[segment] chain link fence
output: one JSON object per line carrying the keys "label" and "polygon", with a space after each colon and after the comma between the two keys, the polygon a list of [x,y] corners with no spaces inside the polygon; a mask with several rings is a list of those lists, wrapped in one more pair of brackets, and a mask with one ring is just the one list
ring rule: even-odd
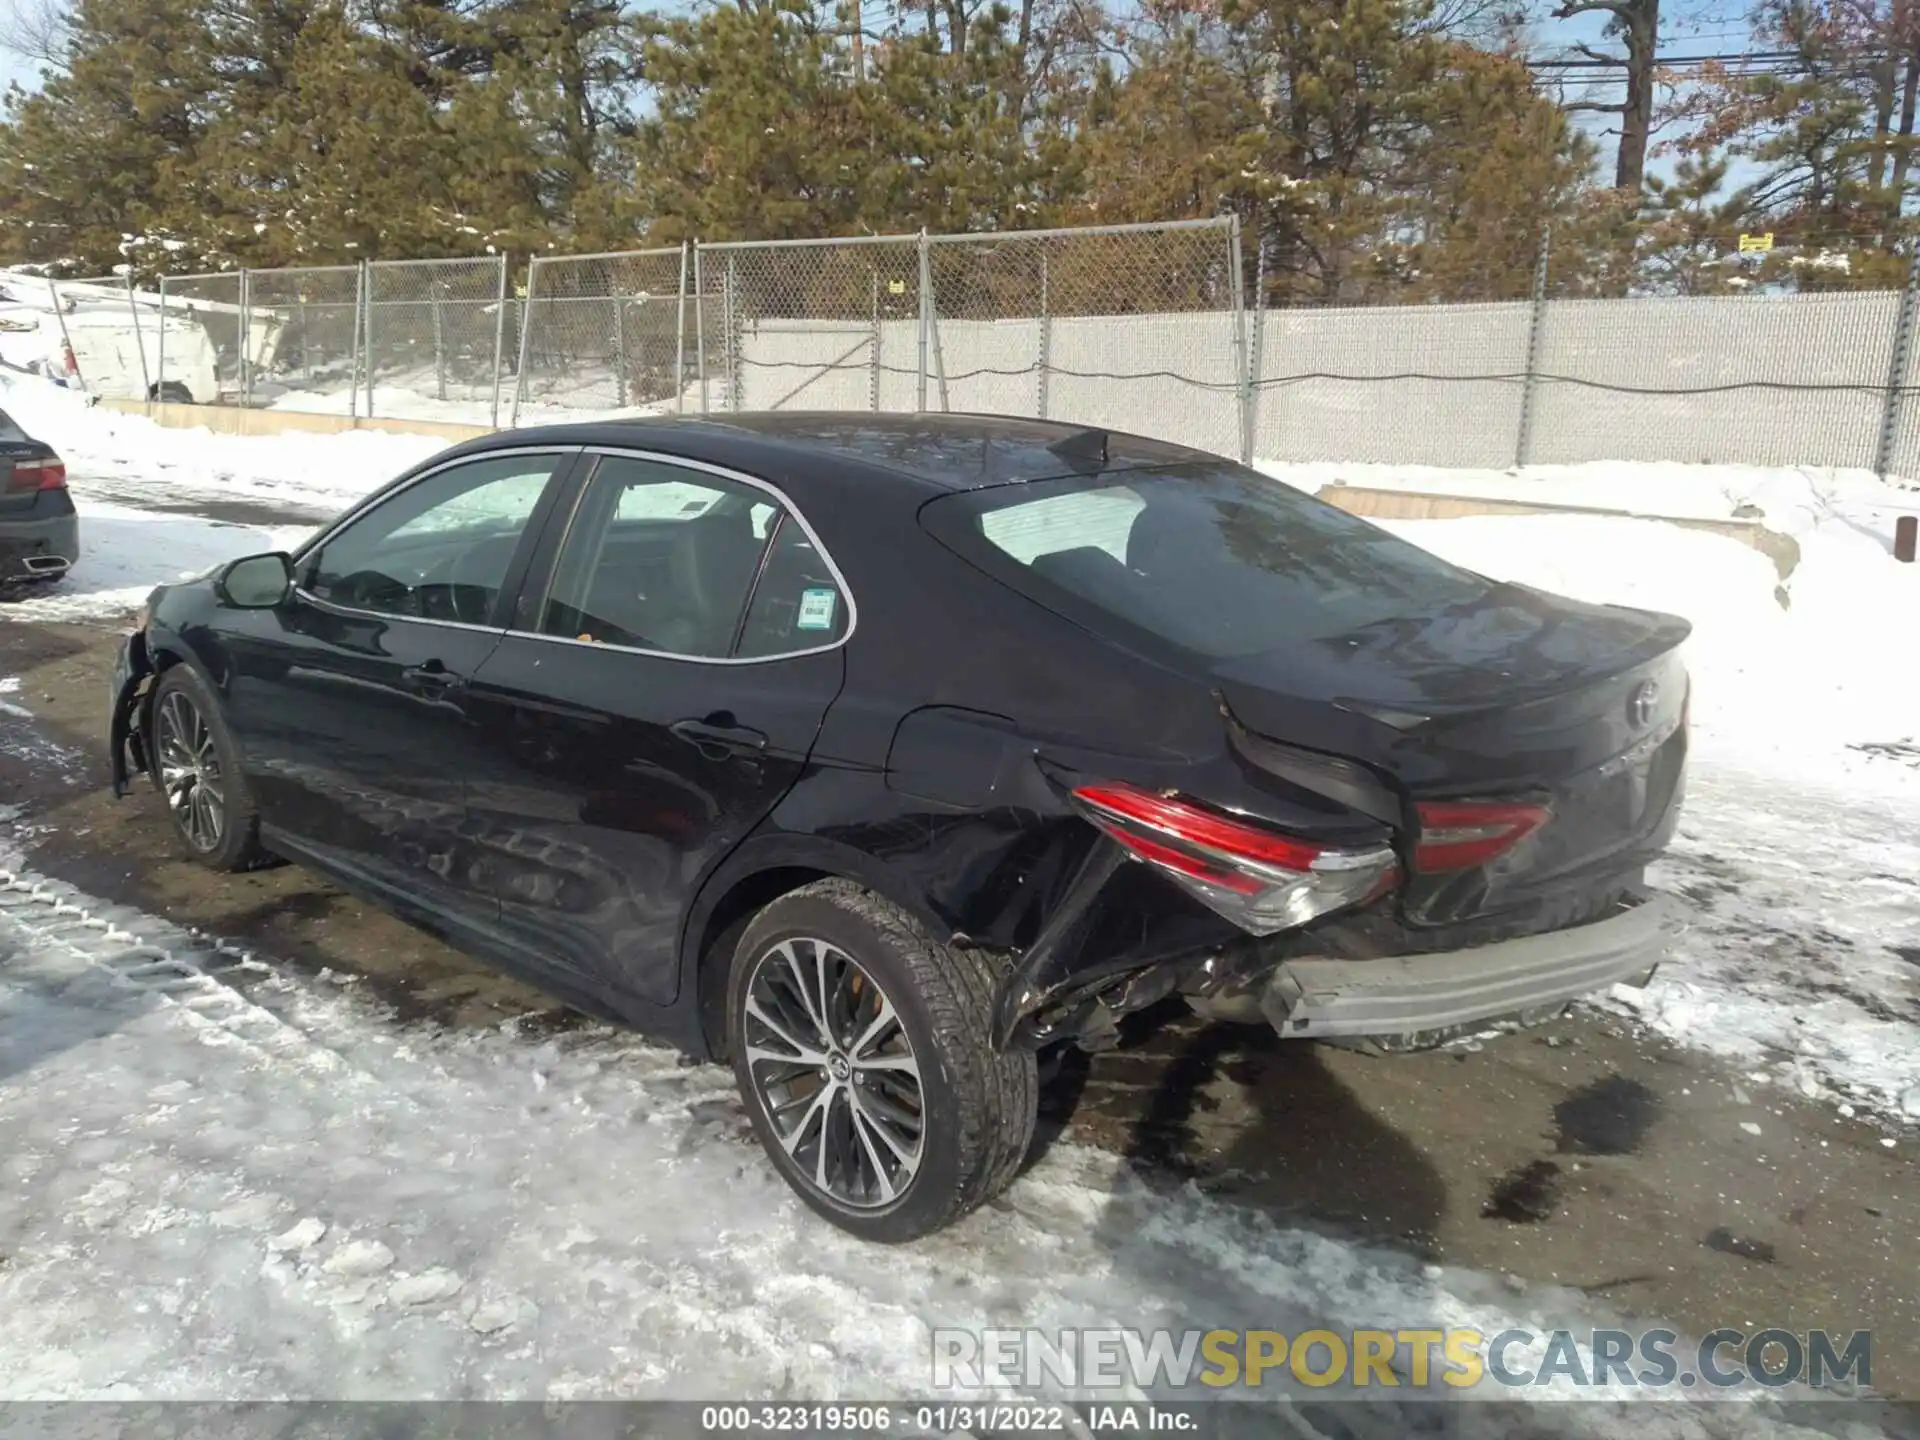
{"label": "chain link fence", "polygon": [[502,368],[506,291],[506,257],[382,262],[366,266],[362,350],[368,415],[404,414],[414,418],[464,418],[483,408],[490,423],[498,423],[498,389]]}
{"label": "chain link fence", "polygon": [[4,328],[11,333],[30,329],[38,333],[38,344],[15,352],[9,364],[66,385],[88,385],[80,354],[98,354],[104,338],[116,353],[101,368],[102,387],[98,393],[136,400],[146,397],[151,357],[140,343],[127,279],[116,275],[56,280],[40,276],[8,275],[4,288],[10,299],[47,313],[47,324],[25,324],[11,318]]}
{"label": "chain link fence", "polygon": [[1237,228],[1231,218],[1180,224],[1092,228],[992,235],[928,237],[927,279],[933,373],[939,383],[939,407],[1063,419],[1113,429],[1139,428],[1147,416],[1156,436],[1234,455],[1242,451],[1247,365]]}
{"label": "chain link fence", "polygon": [[1599,460],[1820,464],[1920,476],[1920,269],[1901,256],[1800,235],[1780,251],[1724,256],[1710,243],[1651,262],[1630,247],[1539,243],[1530,287],[1520,284],[1518,258],[1466,303],[1318,303],[1229,219],[1047,231],[727,243],[535,260],[517,285],[501,257],[167,277],[150,293],[119,279],[24,282],[51,289],[49,373],[74,354],[80,383],[100,395],[498,425],[598,415],[756,410],[972,410],[1138,431],[1245,458],[1486,468]]}
{"label": "chain link fence", "polygon": [[693,311],[702,408],[722,410],[910,410],[925,407],[921,243],[916,235],[835,240],[699,245],[694,251]]}
{"label": "chain link fence", "polygon": [[1543,235],[1537,263],[1533,341],[1524,374],[1529,393],[1526,431],[1515,457],[1523,464],[1592,459],[1709,461],[1873,467],[1879,459],[1883,419],[1894,402],[1892,371],[1902,300],[1898,274],[1878,258],[1853,275],[1853,236],[1802,232],[1788,245],[1742,253],[1684,255],[1661,266],[1629,268],[1625,257],[1597,266],[1590,250]]}
{"label": "chain link fence", "polygon": [[163,331],[156,341],[156,373],[152,398],[166,402],[204,404],[243,404],[245,380],[243,360],[248,348],[248,328],[244,322],[246,279],[243,271],[163,277],[160,289]]}
{"label": "chain link fence", "polygon": [[[1809,265],[1833,266],[1831,249],[1748,264],[1707,254],[1691,272],[1668,272],[1657,286],[1625,259],[1608,269],[1586,248],[1562,257],[1542,235],[1529,300],[1465,303],[1267,307],[1264,283],[1256,288],[1252,451],[1269,458],[1487,468],[1603,460],[1810,464],[1901,469],[1920,465],[1920,414],[1901,402],[1907,382],[1895,377],[1897,335],[1913,289],[1806,290]],[[1891,441],[1882,432],[1895,414],[1902,417]]]}
{"label": "chain link fence", "polygon": [[274,344],[264,349],[249,377],[251,403],[278,409],[351,416],[357,413],[362,300],[361,267],[348,265],[248,272],[248,313],[250,321],[271,329]]}
{"label": "chain link fence", "polygon": [[690,369],[687,251],[681,246],[647,251],[534,260],[528,273],[525,327],[516,315],[514,424],[564,419],[571,413],[654,413],[683,410]]}

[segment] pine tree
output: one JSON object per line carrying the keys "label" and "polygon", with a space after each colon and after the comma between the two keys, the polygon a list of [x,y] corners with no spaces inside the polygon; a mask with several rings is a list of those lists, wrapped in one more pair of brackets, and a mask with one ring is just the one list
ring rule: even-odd
{"label": "pine tree", "polygon": [[418,257],[447,253],[455,206],[447,178],[455,167],[457,138],[439,123],[430,99],[410,81],[404,57],[356,26],[338,0],[291,5],[279,0],[243,0],[231,10],[247,20],[250,65],[228,92],[228,106],[192,151],[169,168],[176,229],[201,228],[207,247],[220,246],[235,262],[260,267],[367,259]]}
{"label": "pine tree", "polygon": [[1410,0],[1231,0],[1217,16],[1195,11],[1144,46],[1125,78],[1096,85],[1084,112],[1089,218],[1140,220],[1235,211],[1261,253],[1273,297],[1342,302],[1376,298],[1497,297],[1526,293],[1540,224],[1572,202],[1590,153],[1554,108],[1533,93],[1524,69],[1512,56],[1475,49],[1429,28],[1427,8]]}
{"label": "pine tree", "polygon": [[133,255],[137,262],[174,260],[175,269],[211,264],[215,257],[182,249],[175,253],[137,243],[160,224],[164,168],[170,158],[191,150],[206,127],[218,81],[206,62],[203,7],[190,0],[79,0],[71,15],[66,66],[33,95],[11,91],[0,137],[0,251],[10,260],[59,264],[72,273],[103,274]]}

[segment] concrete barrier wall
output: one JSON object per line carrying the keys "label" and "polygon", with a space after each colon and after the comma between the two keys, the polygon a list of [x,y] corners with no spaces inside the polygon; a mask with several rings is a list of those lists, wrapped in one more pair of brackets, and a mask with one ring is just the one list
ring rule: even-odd
{"label": "concrete barrier wall", "polygon": [[1415,520],[1457,518],[1482,515],[1558,515],[1577,514],[1661,522],[1725,536],[1767,555],[1784,581],[1797,566],[1800,550],[1794,538],[1749,521],[1664,516],[1595,507],[1558,504],[1541,504],[1436,493],[1399,491],[1344,485],[1323,486],[1317,497],[1351,513],[1370,518]]}
{"label": "concrete barrier wall", "polygon": [[451,442],[493,433],[490,426],[388,417],[356,418],[291,411],[231,407],[157,403],[102,398],[97,403],[99,407],[121,413],[141,415],[169,428],[203,428],[215,433],[246,436],[304,433],[330,434],[358,430],[443,437]]}

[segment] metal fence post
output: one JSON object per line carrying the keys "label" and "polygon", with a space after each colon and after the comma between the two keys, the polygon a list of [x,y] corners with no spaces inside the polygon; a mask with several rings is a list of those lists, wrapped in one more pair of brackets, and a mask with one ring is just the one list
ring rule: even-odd
{"label": "metal fence post", "polygon": [[442,284],[437,275],[429,278],[429,296],[432,315],[436,376],[436,397],[444,402],[447,397],[447,387],[442,304]]}
{"label": "metal fence post", "polygon": [[1243,259],[1241,251],[1241,221],[1236,212],[1229,217],[1227,231],[1230,262],[1229,275],[1234,321],[1234,350],[1238,383],[1238,414],[1240,434],[1240,459],[1243,464],[1250,464],[1253,457],[1252,371],[1247,332]]}
{"label": "metal fence post", "polygon": [[134,277],[130,267],[126,279],[128,305],[140,358],[143,399],[150,401],[154,394],[151,378],[148,370],[144,342],[144,332],[140,320],[138,305],[135,300]]}
{"label": "metal fence post", "polygon": [[522,402],[526,390],[531,336],[534,321],[537,290],[537,279],[540,256],[530,256],[525,300],[522,305],[514,403],[512,408],[511,427],[518,429]]}
{"label": "metal fence post", "polygon": [[1531,445],[1535,413],[1538,361],[1547,303],[1547,286],[1551,245],[1550,226],[1542,225],[1532,288],[1532,297],[1524,371],[1522,401],[1516,440],[1515,467],[1526,465]]}
{"label": "metal fence post", "polygon": [[373,297],[374,270],[371,262],[363,261],[364,322],[362,331],[365,350],[367,416],[371,420],[376,414],[375,395],[375,376],[376,364],[374,352],[375,342],[373,322],[375,303]]}
{"label": "metal fence post", "polygon": [[1050,273],[1047,241],[1042,240],[1040,258],[1040,306],[1037,365],[1037,417],[1046,420],[1049,415],[1050,393],[1050,362],[1052,333],[1050,303]]}
{"label": "metal fence post", "polygon": [[880,308],[880,283],[877,265],[870,267],[870,322],[869,409],[874,412],[880,411],[881,386],[882,326]]}
{"label": "metal fence post", "polygon": [[1884,480],[1893,467],[1903,409],[1904,394],[1911,352],[1917,293],[1920,289],[1920,242],[1916,242],[1898,309],[1893,350],[1874,465],[1876,474]]}
{"label": "metal fence post", "polygon": [[934,286],[931,258],[931,236],[922,231],[922,274],[925,311],[928,318],[928,336],[931,347],[934,374],[938,382],[940,409],[943,413],[950,411],[950,397],[939,318],[938,294]]}
{"label": "metal fence post", "polygon": [[239,277],[240,301],[240,341],[239,350],[241,408],[250,408],[253,388],[252,359],[253,337],[250,298],[250,271],[242,266]]}
{"label": "metal fence post", "polygon": [[630,388],[630,367],[627,349],[625,297],[616,291],[610,296],[614,307],[616,408],[626,408],[629,402]]}
{"label": "metal fence post", "polygon": [[352,353],[350,365],[350,393],[349,418],[357,421],[362,364],[365,358],[366,262],[362,260],[355,269],[355,296],[353,320]]}
{"label": "metal fence post", "polygon": [[62,336],[64,357],[71,358],[72,368],[69,372],[82,391],[86,390],[86,383],[78,368],[77,352],[73,349],[66,321],[64,306],[54,278],[48,275],[47,281],[52,302]]}
{"label": "metal fence post", "polygon": [[1252,307],[1245,447],[1249,463],[1259,444],[1260,412],[1264,386],[1265,334],[1265,263],[1264,246],[1257,236],[1255,282]]}
{"label": "metal fence post", "polygon": [[164,401],[166,377],[166,337],[168,325],[167,276],[161,275],[159,289],[160,302],[159,317],[159,335],[157,343],[157,362],[158,378],[148,397],[149,401]]}
{"label": "metal fence post", "polygon": [[707,414],[710,408],[704,332],[705,296],[703,277],[702,244],[696,238],[693,243],[696,341],[696,355],[700,400],[700,413]]}
{"label": "metal fence post", "polygon": [[496,310],[494,333],[490,427],[499,430],[500,389],[502,374],[505,323],[508,295],[506,254],[502,252],[499,256]]}
{"label": "metal fence post", "polygon": [[927,411],[928,377],[928,349],[930,334],[931,300],[931,270],[929,245],[927,233],[923,227],[918,236],[919,307],[917,410],[923,412]]}
{"label": "metal fence post", "polygon": [[676,319],[674,379],[676,413],[685,414],[685,325],[688,295],[688,244],[684,239],[681,246]]}
{"label": "metal fence post", "polygon": [[740,408],[740,372],[736,332],[736,308],[737,258],[735,252],[728,251],[723,302],[723,356],[726,373],[727,410],[737,412]]}

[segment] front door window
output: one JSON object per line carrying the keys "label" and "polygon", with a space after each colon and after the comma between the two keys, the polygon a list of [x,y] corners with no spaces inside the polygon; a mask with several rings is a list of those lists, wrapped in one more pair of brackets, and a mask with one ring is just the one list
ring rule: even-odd
{"label": "front door window", "polygon": [[302,563],[302,586],[313,597],[339,606],[397,617],[491,625],[515,552],[559,457],[549,454],[490,457],[450,467],[417,482],[348,524]]}

